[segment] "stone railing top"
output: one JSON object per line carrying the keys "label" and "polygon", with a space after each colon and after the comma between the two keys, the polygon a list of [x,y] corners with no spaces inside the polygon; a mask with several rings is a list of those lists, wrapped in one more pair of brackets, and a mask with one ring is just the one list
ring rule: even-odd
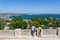
{"label": "stone railing top", "polygon": [[15,31],[20,31],[22,29],[15,29]]}

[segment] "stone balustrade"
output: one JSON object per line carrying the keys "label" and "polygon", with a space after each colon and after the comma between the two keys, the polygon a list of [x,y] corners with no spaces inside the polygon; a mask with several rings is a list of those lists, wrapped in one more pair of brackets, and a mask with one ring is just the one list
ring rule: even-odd
{"label": "stone balustrade", "polygon": [[[31,30],[29,29],[17,29],[13,30],[0,30],[0,36],[19,36],[21,35],[24,36],[22,35],[29,36],[31,35]],[[57,29],[46,29],[42,30],[42,35],[56,35],[57,33]],[[60,37],[60,29],[58,29],[58,34]]]}

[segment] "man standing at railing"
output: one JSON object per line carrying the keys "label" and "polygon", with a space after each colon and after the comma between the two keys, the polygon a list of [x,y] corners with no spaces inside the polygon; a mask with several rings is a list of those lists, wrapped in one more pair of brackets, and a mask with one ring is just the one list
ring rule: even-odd
{"label": "man standing at railing", "polygon": [[34,36],[35,30],[35,26],[33,25],[31,29],[31,34],[33,38]]}

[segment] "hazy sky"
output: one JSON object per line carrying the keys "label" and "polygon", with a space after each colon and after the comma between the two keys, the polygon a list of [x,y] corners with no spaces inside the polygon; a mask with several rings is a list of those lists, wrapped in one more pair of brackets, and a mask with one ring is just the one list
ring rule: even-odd
{"label": "hazy sky", "polygon": [[60,0],[0,0],[0,13],[60,13]]}

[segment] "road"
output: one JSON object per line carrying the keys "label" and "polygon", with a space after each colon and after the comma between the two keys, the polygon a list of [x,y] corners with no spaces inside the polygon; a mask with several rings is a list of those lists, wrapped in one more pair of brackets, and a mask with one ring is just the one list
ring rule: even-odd
{"label": "road", "polygon": [[0,40],[60,40],[60,38],[58,36],[54,35],[45,35],[41,37],[37,37],[27,36],[0,36]]}

